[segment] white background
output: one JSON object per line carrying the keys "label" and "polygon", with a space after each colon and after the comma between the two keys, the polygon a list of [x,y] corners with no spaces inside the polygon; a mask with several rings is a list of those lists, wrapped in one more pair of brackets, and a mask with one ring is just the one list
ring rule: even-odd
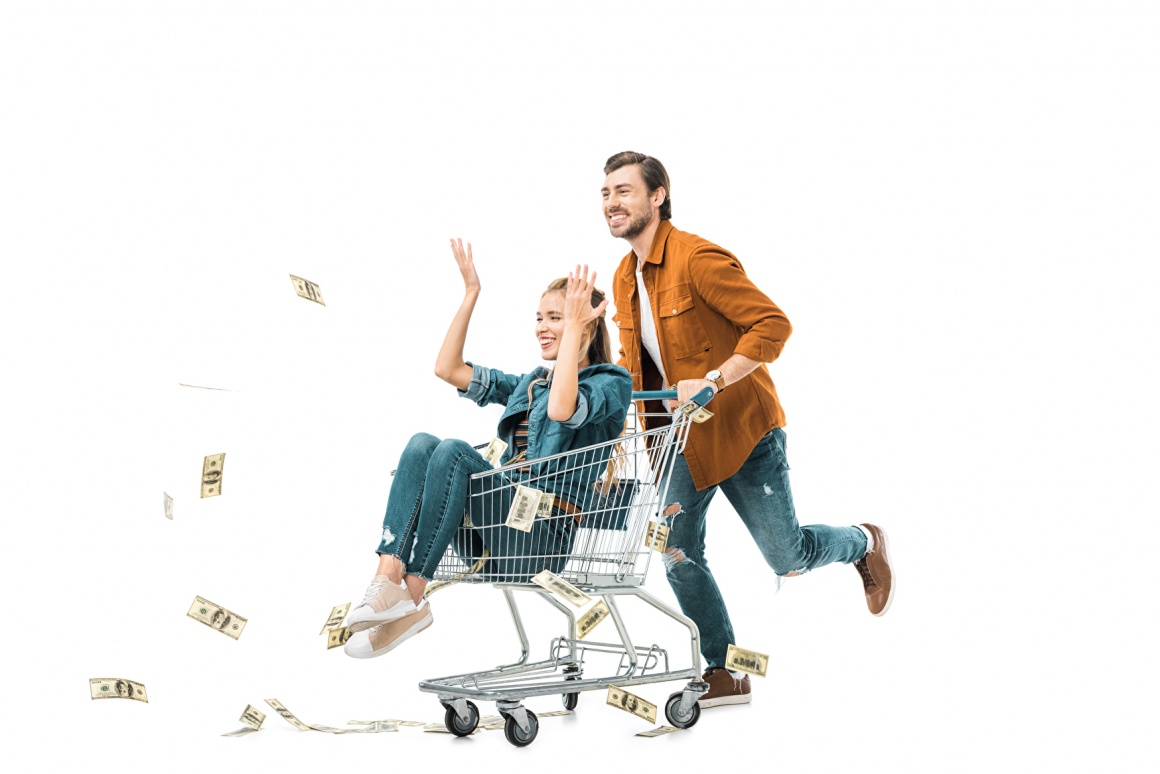
{"label": "white background", "polygon": [[[1155,357],[1160,159],[1160,11],[1147,2],[664,3],[8,2],[0,13],[0,257],[3,261],[3,576],[5,756],[31,767],[68,762],[89,771],[319,768],[475,771],[479,765],[816,771],[1144,770],[1157,723]],[[888,617],[868,615],[854,569],[829,566],[773,592],[773,577],[723,497],[710,512],[709,554],[744,646],[773,656],[750,707],[710,710],[693,731],[653,740],[633,737],[647,725],[585,694],[576,717],[544,719],[537,742],[518,751],[492,731],[464,741],[415,731],[351,738],[299,732],[271,713],[261,734],[223,740],[245,706],[276,696],[307,722],[341,726],[350,718],[441,719],[438,702],[415,688],[419,679],[492,666],[516,654],[501,595],[490,588],[451,588],[433,598],[436,626],[383,659],[352,661],[316,634],[332,606],[359,597],[371,574],[391,468],[413,431],[487,441],[499,410],[478,410],[432,376],[435,353],[462,292],[446,239],[473,241],[484,286],[466,356],[519,373],[538,364],[531,326],[541,287],[584,261],[606,282],[627,245],[609,237],[598,206],[604,159],[628,148],[660,157],[671,174],[675,224],[729,248],[793,322],[796,331],[772,372],[785,406],[795,499],[802,522],[877,522],[889,530],[900,588]],[[251,619],[237,643],[184,617],[197,594]],[[685,638],[650,612],[625,605],[635,638],[686,658]],[[99,675],[143,681],[151,702],[90,702],[86,681]],[[223,497],[198,499],[202,456],[226,451]],[[554,611],[528,600],[536,656],[559,630]],[[325,308],[294,296],[289,273],[320,284]],[[646,588],[672,600],[658,563]],[[162,490],[176,497],[175,520],[162,517]],[[676,683],[639,689],[659,704]]]}

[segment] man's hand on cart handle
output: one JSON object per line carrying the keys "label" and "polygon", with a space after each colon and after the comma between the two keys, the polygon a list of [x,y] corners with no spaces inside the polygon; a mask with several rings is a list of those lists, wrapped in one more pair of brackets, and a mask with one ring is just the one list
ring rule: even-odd
{"label": "man's hand on cart handle", "polygon": [[[704,406],[717,393],[716,385],[713,381],[705,379],[680,380],[676,385],[677,399],[669,401],[669,409],[674,410],[680,405],[690,400],[694,400],[700,406]],[[707,390],[708,396],[703,395]]]}

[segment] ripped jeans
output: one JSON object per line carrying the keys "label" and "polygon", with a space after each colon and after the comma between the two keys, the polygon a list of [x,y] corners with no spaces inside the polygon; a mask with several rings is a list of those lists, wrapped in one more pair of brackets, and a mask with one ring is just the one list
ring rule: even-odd
{"label": "ripped jeans", "polygon": [[717,489],[721,489],[749,531],[769,566],[780,576],[799,574],[833,562],[851,563],[863,558],[867,548],[866,536],[858,527],[798,526],[789,483],[784,431],[777,427],[762,437],[738,472],[716,485],[697,492],[683,454],[676,458],[666,501],[670,504],[681,504],[681,514],[665,518],[670,528],[665,559],[665,574],[683,612],[698,625],[706,668],[724,666],[728,644],[737,644],[726,606],[705,557],[706,511]]}
{"label": "ripped jeans", "polygon": [[537,519],[528,533],[504,526],[513,496],[512,486],[496,487],[493,480],[487,487],[495,491],[484,498],[479,496],[483,483],[475,482],[476,501],[472,516],[472,531],[460,531],[468,504],[472,475],[494,469],[468,442],[418,433],[411,438],[403,452],[391,486],[378,553],[396,556],[406,567],[406,572],[431,581],[447,548],[454,539],[456,551],[469,565],[487,549],[492,557],[485,569],[489,581],[523,582],[545,568],[559,573],[572,545],[571,519],[565,518]]}

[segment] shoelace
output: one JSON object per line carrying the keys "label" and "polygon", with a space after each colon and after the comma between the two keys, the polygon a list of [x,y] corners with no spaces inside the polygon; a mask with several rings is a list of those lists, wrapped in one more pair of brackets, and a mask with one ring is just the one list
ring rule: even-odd
{"label": "shoelace", "polygon": [[869,570],[867,563],[863,561],[859,561],[855,565],[862,577],[864,585],[865,587],[873,586],[877,586]]}
{"label": "shoelace", "polygon": [[362,604],[364,605],[368,605],[378,596],[379,592],[386,588],[386,583],[372,583],[368,588]]}

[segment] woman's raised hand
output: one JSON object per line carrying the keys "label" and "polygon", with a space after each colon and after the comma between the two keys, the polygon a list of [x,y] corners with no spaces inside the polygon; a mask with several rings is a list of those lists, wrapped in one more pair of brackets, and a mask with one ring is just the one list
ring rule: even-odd
{"label": "woman's raised hand", "polygon": [[577,265],[575,272],[569,274],[567,289],[565,294],[564,309],[565,323],[574,322],[585,325],[600,316],[609,304],[607,299],[603,300],[596,308],[592,307],[591,300],[597,274],[593,271],[589,277],[588,266]]}
{"label": "woman's raised hand", "polygon": [[450,239],[453,253],[464,281],[466,292],[478,294],[481,287],[480,281],[474,265],[473,260],[471,244],[467,243],[466,252],[461,238]]}

